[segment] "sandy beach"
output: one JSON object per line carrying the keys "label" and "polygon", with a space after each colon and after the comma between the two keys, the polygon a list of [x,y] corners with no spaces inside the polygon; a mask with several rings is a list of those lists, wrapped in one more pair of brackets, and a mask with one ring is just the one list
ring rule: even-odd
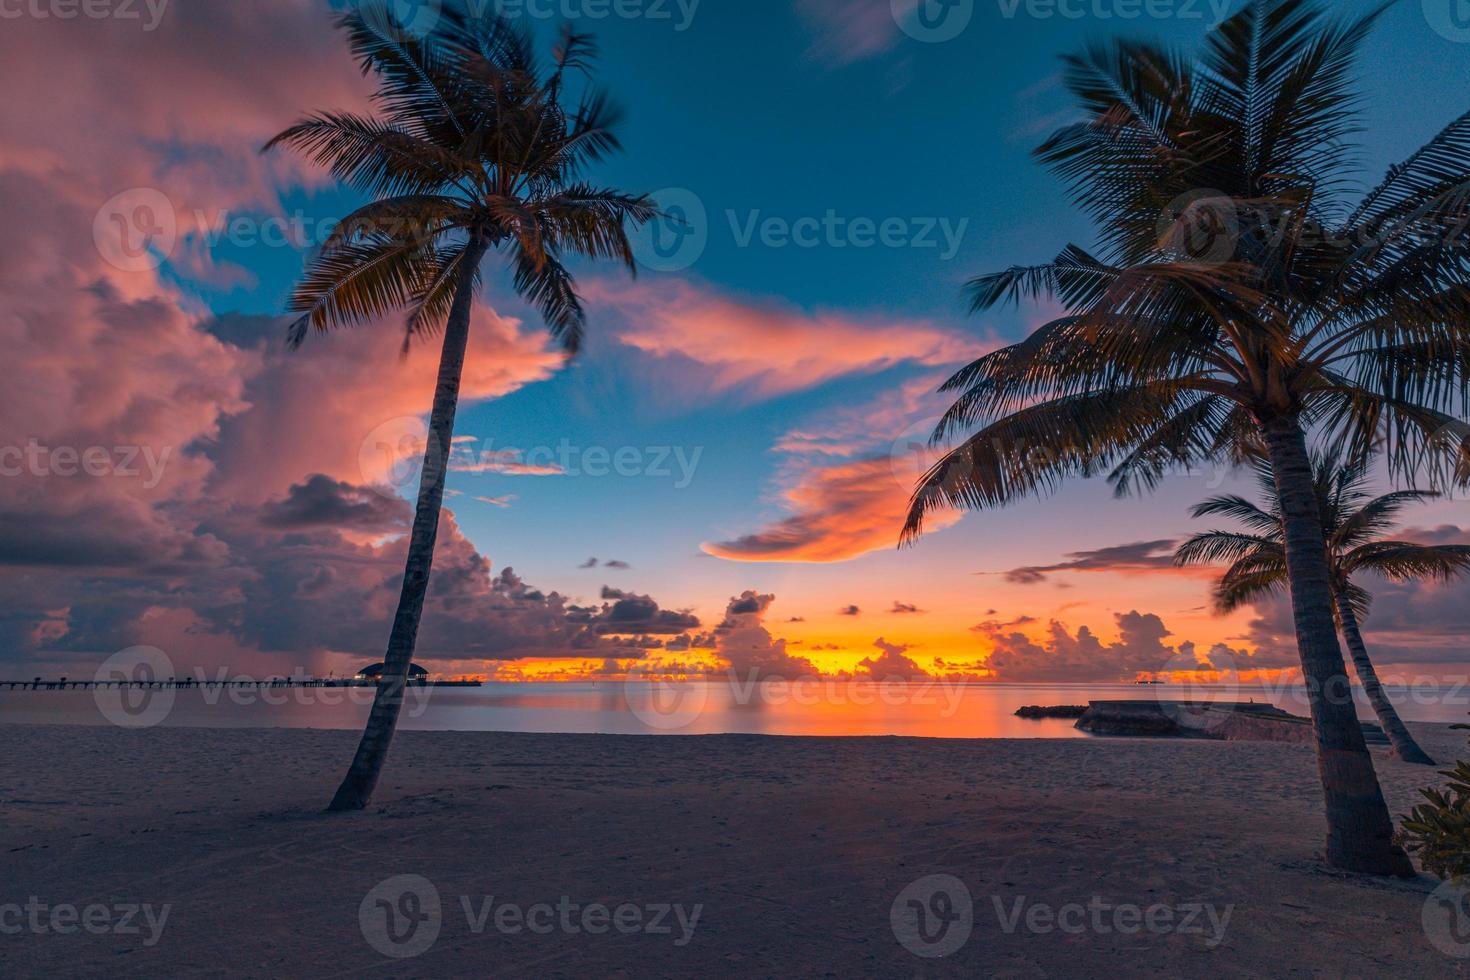
{"label": "sandy beach", "polygon": [[[401,733],[373,808],[361,814],[328,817],[319,812],[355,743],[355,733],[332,731],[151,729],[0,725],[0,846],[6,872],[0,878],[0,973],[7,975],[762,976],[1463,975],[1468,961],[1438,951],[1420,923],[1434,881],[1374,881],[1329,872],[1313,858],[1323,830],[1312,752],[1295,745],[1149,740],[942,740],[898,738],[678,737]],[[900,895],[924,894],[933,876],[952,876],[970,896],[970,930],[946,957],[920,957],[898,938],[891,914]],[[1393,813],[1402,813],[1432,773],[1376,754]],[[1428,749],[1447,761],[1464,747],[1464,736],[1443,726],[1415,726]],[[425,892],[424,878],[440,906],[401,902],[404,881]],[[384,943],[385,929],[401,940],[414,914],[425,927],[407,944]]]}

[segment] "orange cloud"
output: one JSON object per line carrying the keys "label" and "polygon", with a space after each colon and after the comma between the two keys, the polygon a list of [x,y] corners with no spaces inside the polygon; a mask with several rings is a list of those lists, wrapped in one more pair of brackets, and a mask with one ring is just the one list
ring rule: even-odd
{"label": "orange cloud", "polygon": [[[709,555],[736,561],[821,563],[842,561],[896,546],[909,501],[912,482],[905,482],[888,457],[877,457],[826,466],[811,466],[800,472],[794,483],[782,492],[781,498],[791,515],[763,529],[732,540],[701,545]],[[936,514],[928,526],[934,531],[957,523],[961,516],[957,511]]]}

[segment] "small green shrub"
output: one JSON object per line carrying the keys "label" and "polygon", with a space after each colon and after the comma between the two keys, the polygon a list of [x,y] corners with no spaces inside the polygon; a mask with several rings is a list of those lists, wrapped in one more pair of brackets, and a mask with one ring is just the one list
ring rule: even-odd
{"label": "small green shrub", "polygon": [[[1460,760],[1454,769],[1440,772],[1450,780],[1445,789],[1427,788],[1419,791],[1428,802],[1415,806],[1410,814],[1402,818],[1402,826],[1396,840],[1410,853],[1417,855],[1424,870],[1440,878],[1458,882],[1470,876],[1470,762]],[[1457,725],[1456,728],[1467,729],[1470,725]]]}

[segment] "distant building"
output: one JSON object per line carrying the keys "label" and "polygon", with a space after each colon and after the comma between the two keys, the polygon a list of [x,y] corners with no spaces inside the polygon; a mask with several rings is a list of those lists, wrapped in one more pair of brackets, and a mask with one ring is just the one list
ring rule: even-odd
{"label": "distant building", "polygon": [[[355,679],[365,681],[369,680],[376,681],[380,679],[385,669],[384,663],[378,662],[364,667],[356,673]],[[408,668],[408,681],[425,681],[428,676],[428,671],[416,664],[411,663]]]}

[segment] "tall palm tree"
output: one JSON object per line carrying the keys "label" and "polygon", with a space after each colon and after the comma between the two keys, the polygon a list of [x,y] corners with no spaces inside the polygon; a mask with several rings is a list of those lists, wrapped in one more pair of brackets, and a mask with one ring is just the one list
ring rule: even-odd
{"label": "tall palm tree", "polygon": [[474,298],[485,254],[498,251],[512,266],[514,290],[539,308],[550,331],[574,354],[586,319],[564,257],[574,255],[615,259],[634,269],[624,222],[643,223],[656,215],[651,199],[591,186],[579,177],[585,166],[620,148],[613,130],[617,115],[603,95],[591,92],[572,108],[564,85],[568,72],[585,68],[594,51],[588,38],[565,32],[549,66],[540,65],[527,38],[500,19],[482,19],[446,7],[433,31],[422,37],[403,29],[388,5],[358,7],[339,19],[364,73],[376,77],[376,118],[339,111],[314,114],[279,134],[265,148],[288,147],[327,167],[341,182],[373,199],[346,218],[310,263],[289,304],[298,314],[288,338],[297,347],[311,329],[324,331],[407,310],[405,342],[443,332],[440,364],[403,584],[372,709],[352,766],[330,804],[330,810],[361,810],[371,796],[394,733],[417,636],[432,564]]}
{"label": "tall palm tree", "polygon": [[934,508],[986,508],[1052,489],[1066,477],[1109,474],[1118,494],[1153,486],[1172,468],[1267,454],[1285,527],[1286,559],[1299,651],[1311,701],[1328,827],[1326,857],[1336,867],[1373,873],[1412,874],[1412,865],[1392,840],[1392,824],[1350,699],[1333,616],[1331,580],[1307,447],[1308,432],[1344,445],[1352,456],[1381,444],[1393,475],[1404,478],[1435,461],[1440,476],[1470,477],[1470,441],[1453,428],[1470,398],[1470,249],[1461,231],[1470,212],[1470,114],[1462,115],[1358,200],[1350,200],[1349,137],[1359,122],[1350,82],[1354,58],[1381,9],[1355,19],[1334,19],[1307,0],[1255,0],[1212,30],[1197,61],[1146,42],[1100,44],[1065,59],[1064,78],[1086,117],[1053,133],[1036,155],[1059,172],[1101,231],[1097,254],[1071,244],[1052,262],[978,277],[970,285],[974,310],[1043,297],[1065,306],[1066,315],[961,369],[942,388],[957,395],[935,432],[935,444],[969,433],[918,482],[902,538],[912,542]]}
{"label": "tall palm tree", "polygon": [[[1432,491],[1406,490],[1373,497],[1369,490],[1368,463],[1346,461],[1338,454],[1329,452],[1313,457],[1314,489],[1325,538],[1337,621],[1366,696],[1397,755],[1403,761],[1427,765],[1436,764],[1413,739],[1384,692],[1362,638],[1359,622],[1371,605],[1371,595],[1352,579],[1360,572],[1372,572],[1397,582],[1431,577],[1445,582],[1470,568],[1470,546],[1422,544],[1382,539],[1395,526],[1398,513],[1407,505],[1440,496]],[[1258,465],[1258,476],[1267,505],[1260,506],[1235,494],[1208,499],[1193,509],[1193,517],[1219,515],[1233,518],[1247,528],[1246,532],[1210,531],[1193,536],[1177,549],[1175,558],[1178,565],[1231,563],[1215,588],[1216,609],[1225,614],[1279,591],[1288,580],[1280,507],[1274,493],[1275,481],[1268,463]]]}

